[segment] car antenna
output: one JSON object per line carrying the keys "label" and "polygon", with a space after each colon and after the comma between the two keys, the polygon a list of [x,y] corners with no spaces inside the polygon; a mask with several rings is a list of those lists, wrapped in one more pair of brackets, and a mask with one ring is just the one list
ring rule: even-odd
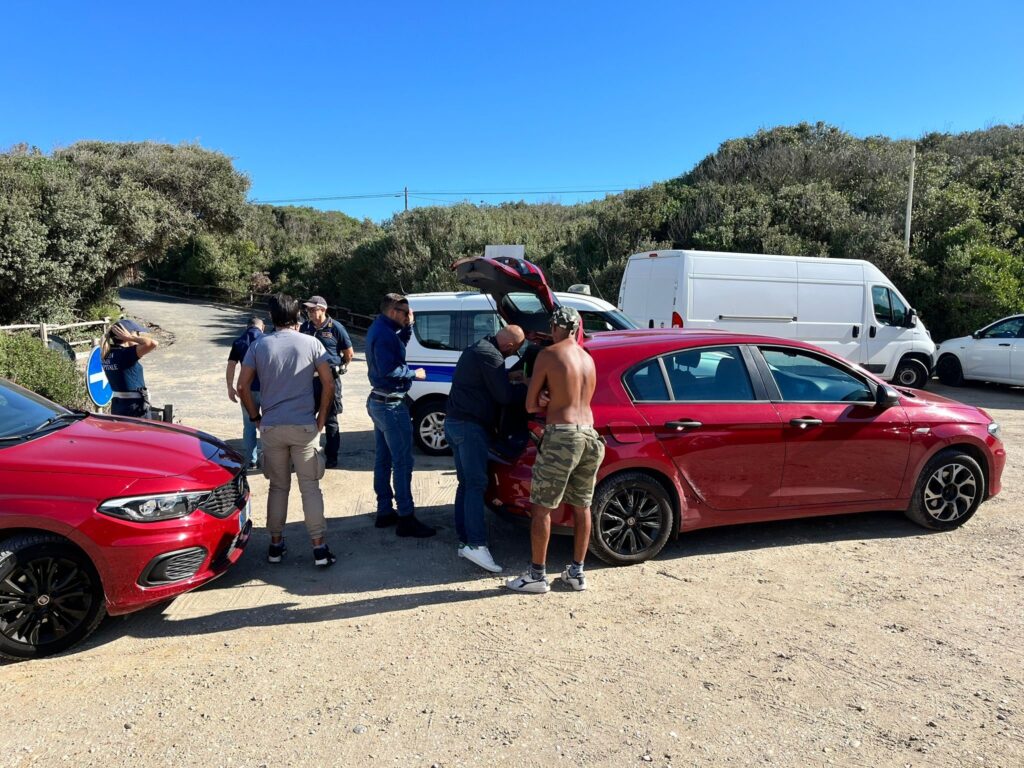
{"label": "car antenna", "polygon": [[588,273],[592,281],[600,299],[604,300],[603,294],[600,290],[600,288],[595,276],[594,275],[592,269],[588,269]]}

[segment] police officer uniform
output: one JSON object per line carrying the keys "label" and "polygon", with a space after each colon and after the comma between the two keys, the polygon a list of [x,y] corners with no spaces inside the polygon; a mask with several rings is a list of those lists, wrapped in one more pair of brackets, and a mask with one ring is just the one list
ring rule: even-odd
{"label": "police officer uniform", "polygon": [[[310,320],[305,321],[300,328],[302,333],[313,336],[321,341],[327,353],[327,358],[333,374],[335,388],[333,401],[328,411],[325,426],[326,438],[325,453],[327,468],[337,467],[340,444],[340,429],[338,419],[343,410],[342,387],[340,377],[345,371],[342,353],[353,346],[348,333],[342,324],[327,315],[323,324],[318,327]],[[318,411],[322,388],[318,374],[314,373],[313,394],[315,407]],[[324,299],[314,295],[305,305],[310,306],[326,306]]]}

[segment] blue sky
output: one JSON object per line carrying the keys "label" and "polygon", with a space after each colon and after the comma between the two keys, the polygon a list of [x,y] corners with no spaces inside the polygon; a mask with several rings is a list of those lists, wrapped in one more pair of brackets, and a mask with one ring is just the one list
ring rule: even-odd
{"label": "blue sky", "polygon": [[[0,149],[22,141],[48,150],[82,140],[193,142],[225,153],[252,179],[251,199],[266,200],[382,193],[410,188],[410,206],[463,198],[439,193],[513,192],[507,195],[467,195],[472,202],[518,199],[570,203],[604,194],[556,194],[549,190],[597,190],[636,187],[682,174],[723,141],[776,125],[822,120],[859,135],[917,136],[929,131],[962,131],[1024,121],[1024,2],[602,2],[238,2],[92,3],[7,1],[3,9],[4,45],[0,53]],[[325,201],[313,204],[380,221],[403,207],[401,198]]]}

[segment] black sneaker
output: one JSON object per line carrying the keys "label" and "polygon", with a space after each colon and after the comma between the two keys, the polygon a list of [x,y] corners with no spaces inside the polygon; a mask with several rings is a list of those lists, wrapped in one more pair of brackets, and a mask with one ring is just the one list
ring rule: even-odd
{"label": "black sneaker", "polygon": [[326,544],[314,548],[313,553],[314,565],[318,567],[328,567],[336,563],[337,559],[335,555],[331,553],[328,546]]}
{"label": "black sneaker", "polygon": [[398,515],[394,512],[382,515],[378,514],[373,525],[377,528],[387,528],[397,523],[399,519]]}
{"label": "black sneaker", "polygon": [[396,532],[397,536],[402,537],[427,538],[436,534],[436,529],[416,519],[414,515],[408,515],[398,519]]}
{"label": "black sneaker", "polygon": [[278,544],[271,543],[268,550],[268,563],[280,563],[287,550],[287,547],[283,538]]}

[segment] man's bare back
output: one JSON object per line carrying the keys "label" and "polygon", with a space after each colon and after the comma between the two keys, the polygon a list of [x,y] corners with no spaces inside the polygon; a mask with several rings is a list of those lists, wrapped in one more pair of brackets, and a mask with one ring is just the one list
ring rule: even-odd
{"label": "man's bare back", "polygon": [[570,337],[555,343],[541,351],[537,356],[527,396],[527,408],[531,413],[544,410],[540,403],[541,394],[546,392],[548,401],[546,408],[546,424],[572,424],[593,425],[593,416],[590,404],[596,385],[596,373],[594,363],[590,355],[577,344],[574,338]]}

